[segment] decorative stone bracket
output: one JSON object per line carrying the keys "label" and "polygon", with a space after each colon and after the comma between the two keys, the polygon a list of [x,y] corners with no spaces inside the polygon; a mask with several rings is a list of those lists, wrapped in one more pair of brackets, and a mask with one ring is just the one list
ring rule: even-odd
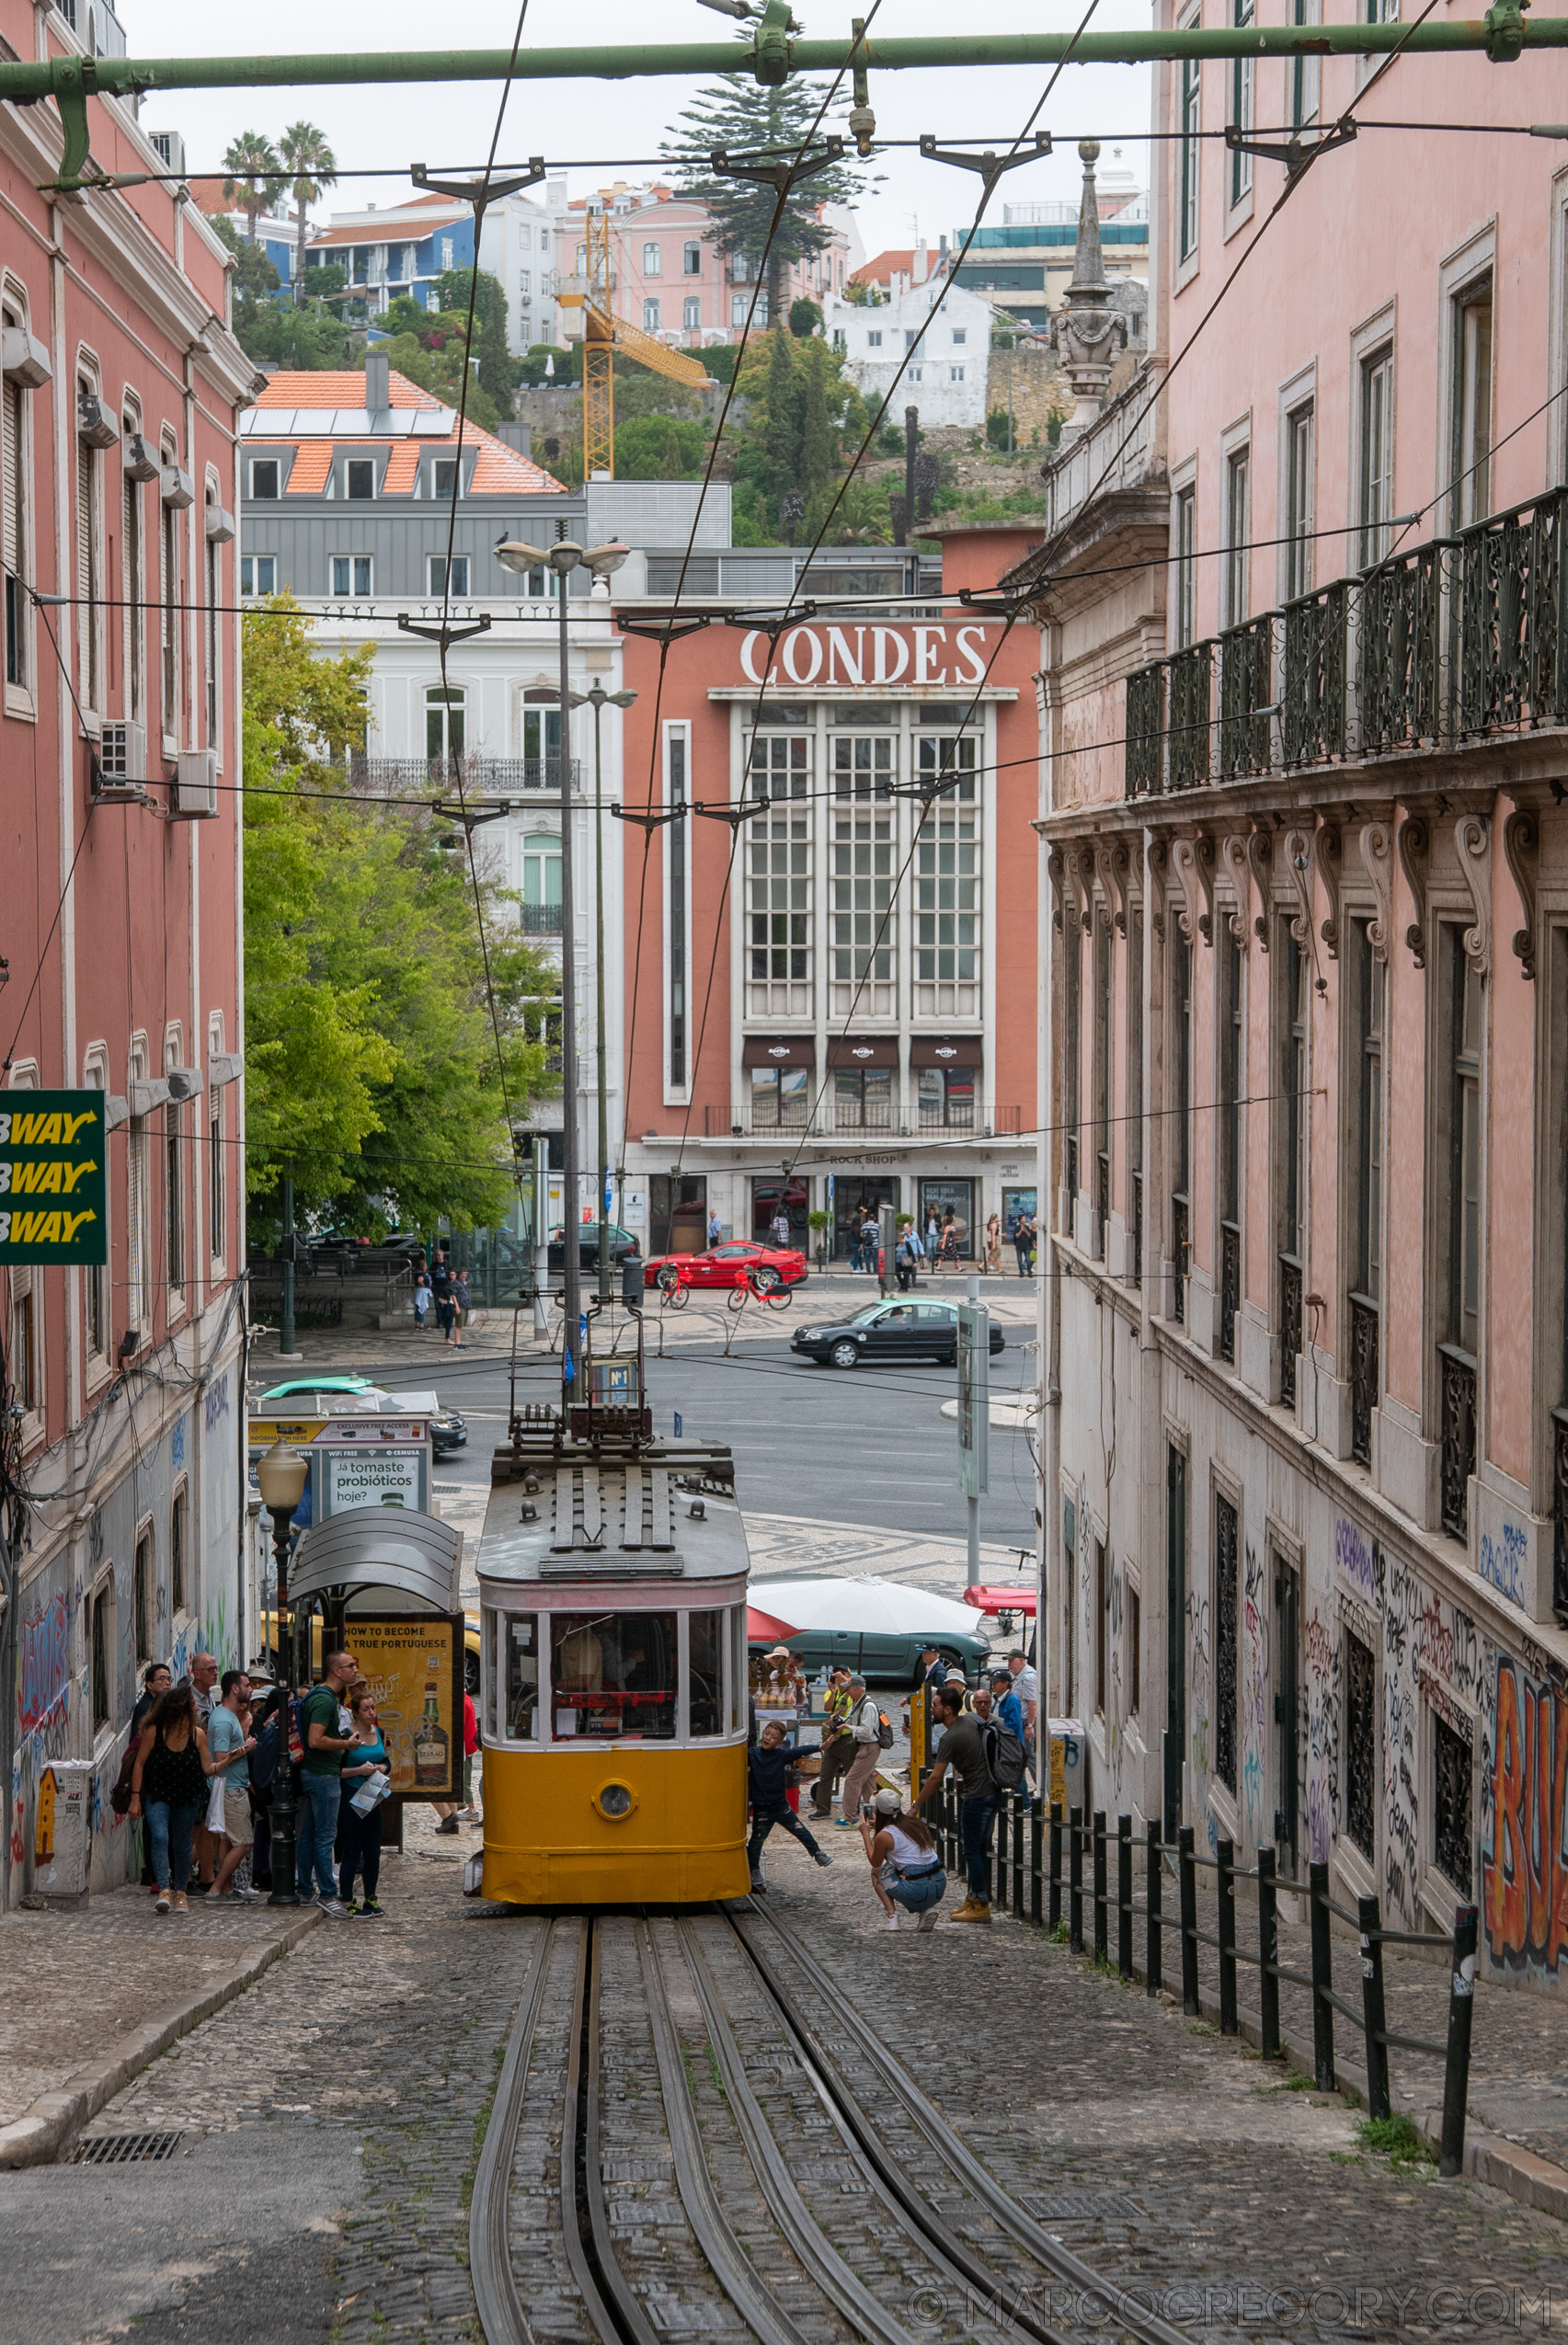
{"label": "decorative stone bracket", "polygon": [[1214,939],[1213,930],[1215,848],[1211,837],[1201,831],[1188,837],[1178,837],[1173,843],[1173,856],[1187,909],[1179,921],[1185,937],[1191,942],[1195,929],[1204,944],[1211,948]]}
{"label": "decorative stone bracket", "polygon": [[1475,913],[1475,923],[1464,931],[1463,945],[1467,956],[1483,980],[1490,977],[1492,961],[1492,920],[1491,897],[1492,845],[1489,818],[1471,811],[1459,816],[1454,829],[1460,874],[1466,884]]}
{"label": "decorative stone bracket", "polygon": [[1431,837],[1425,819],[1411,814],[1398,824],[1397,845],[1400,863],[1414,902],[1415,917],[1406,928],[1405,940],[1417,969],[1425,969],[1427,931],[1426,886]]}
{"label": "decorative stone bracket", "polygon": [[1533,982],[1536,976],[1537,918],[1536,906],[1536,875],[1540,830],[1534,812],[1519,807],[1505,818],[1503,829],[1503,841],[1507,863],[1520,902],[1524,923],[1514,934],[1511,947],[1521,963],[1523,978]]}
{"label": "decorative stone bracket", "polygon": [[1329,902],[1329,915],[1321,925],[1320,935],[1332,959],[1339,956],[1342,869],[1342,840],[1338,823],[1326,819],[1310,834],[1314,879],[1321,881]]}
{"label": "decorative stone bracket", "polygon": [[1377,898],[1377,917],[1368,926],[1368,941],[1379,961],[1386,967],[1389,956],[1389,937],[1391,925],[1393,840],[1389,821],[1378,818],[1361,825],[1358,840],[1361,859]]}

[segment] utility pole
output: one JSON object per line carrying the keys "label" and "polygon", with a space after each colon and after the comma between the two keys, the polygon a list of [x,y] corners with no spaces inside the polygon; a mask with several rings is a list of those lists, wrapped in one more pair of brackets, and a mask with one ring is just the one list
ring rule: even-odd
{"label": "utility pole", "polygon": [[568,574],[580,561],[580,548],[567,540],[564,521],[558,521],[558,544],[551,549],[559,599],[559,751],[560,761],[562,968],[562,1047],[564,1201],[563,1221],[564,1315],[562,1360],[563,1412],[569,1410],[578,1365],[581,1318],[577,1049],[576,1046],[574,852],[571,766],[568,601]]}
{"label": "utility pole", "polygon": [[980,1302],[979,1274],[968,1275],[966,1301],[958,1307],[958,1426],[960,1481],[967,1501],[967,1584],[971,1587],[979,1585],[979,1500],[989,1485],[989,1312]]}
{"label": "utility pole", "polygon": [[549,1143],[547,1136],[535,1136],[532,1144],[532,1183],[534,1266],[533,1321],[536,1337],[548,1335],[548,1261]]}

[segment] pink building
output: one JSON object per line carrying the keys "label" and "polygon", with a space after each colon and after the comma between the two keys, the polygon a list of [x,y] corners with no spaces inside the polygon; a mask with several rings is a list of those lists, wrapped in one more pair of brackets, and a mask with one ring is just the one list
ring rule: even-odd
{"label": "pink building", "polygon": [[[0,566],[4,623],[0,820],[3,1084],[7,1104],[28,1091],[87,1088],[106,1093],[108,1266],[0,1265],[6,1547],[0,1563],[0,1770],[7,1802],[0,1905],[29,1889],[48,1851],[38,1788],[51,1762],[85,1761],[94,1769],[91,1880],[100,1889],[126,1877],[132,1836],[108,1801],[145,1664],[161,1658],[179,1672],[203,1645],[228,1665],[243,1654],[244,1173],[242,1107],[236,414],[255,373],[228,328],[228,256],[183,190],[158,183],[59,199],[41,191],[61,171],[62,131],[55,108],[0,108]],[[105,173],[146,174],[164,167],[126,103],[88,99],[93,159]],[[83,51],[62,15],[0,0],[0,28],[21,56]]]}
{"label": "pink building", "polygon": [[[1562,532],[1568,509],[1568,182],[1559,148],[1520,138],[1371,130],[1320,160],[1276,218],[1283,167],[1211,136],[1228,123],[1333,125],[1368,77],[1351,59],[1160,68],[1151,225],[1151,357],[1133,386],[1058,458],[1047,544],[1017,572],[1044,626],[1045,752],[1039,828],[1052,883],[1043,1040],[1052,1111],[1040,1182],[1056,1207],[1044,1296],[1047,1426],[1042,1504],[1051,1708],[1086,1722],[1096,1806],[1187,1823],[1249,1865],[1261,1844],[1291,1873],[1323,1861],[1341,1902],[1376,1893],[1391,1923],[1447,1930],[1461,1903],[1479,1903],[1489,1962],[1507,1977],[1568,1985],[1568,1892],[1561,1820],[1568,1771],[1568,818]],[[1376,120],[1507,124],[1563,112],[1561,67],[1403,57],[1365,109]],[[1205,314],[1255,238],[1265,246],[1210,323]]]}
{"label": "pink building", "polygon": [[[597,195],[612,217],[612,306],[616,315],[640,329],[687,348],[738,340],[746,323],[755,283],[755,269],[743,257],[720,255],[712,240],[712,224],[705,207],[658,183],[636,189],[618,181]],[[821,303],[829,292],[841,293],[853,261],[848,236],[835,228],[830,246],[784,269],[782,306],[806,296]],[[755,323],[766,325],[764,294]],[[583,199],[570,208],[578,214],[587,208]]]}

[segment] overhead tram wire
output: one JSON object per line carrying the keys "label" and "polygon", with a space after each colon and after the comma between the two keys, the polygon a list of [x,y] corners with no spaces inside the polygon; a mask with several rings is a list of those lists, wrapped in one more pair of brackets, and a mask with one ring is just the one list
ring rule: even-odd
{"label": "overhead tram wire", "polygon": [[[647,813],[642,818],[644,834],[633,967],[633,981],[624,1065],[628,1088],[634,1057],[642,965],[642,950],[648,873],[654,832],[655,778],[659,760],[662,698],[680,602],[704,504],[765,280],[764,267],[783,220],[794,177],[781,184],[757,270],[757,276],[709,452],[676,587],[673,611],[662,635],[649,737]],[[847,58],[831,81],[800,145],[792,153],[791,175],[804,161],[884,2],[872,0],[872,6],[855,34]],[[715,926],[715,952],[739,838],[739,825],[732,824],[731,847]],[[687,1114],[676,1169],[682,1160],[701,1040],[687,1074]],[[624,1116],[623,1113],[622,1162],[625,1152]],[[711,993],[712,965],[707,986]]]}
{"label": "overhead tram wire", "polygon": [[[784,614],[772,638],[782,633],[798,595],[801,579],[808,575],[849,486],[875,440],[892,399],[921,345],[935,310],[923,320],[901,357],[896,372],[829,507],[784,604]],[[1062,57],[1056,63],[1045,87],[1001,165],[983,178],[981,195],[965,240],[954,261],[955,272],[971,248],[992,195],[1009,162],[1015,158],[1045,108],[1098,6],[1098,0],[1091,0]],[[732,817],[732,840],[723,891],[715,921],[714,941],[704,993],[704,1011],[687,1088],[686,1107],[677,1160],[677,1175],[683,1161],[694,1101],[695,1083],[713,988],[723,914],[739,841],[740,817]],[[868,972],[910,864],[912,860],[932,800],[928,800],[913,833],[910,852],[897,878],[867,962]],[[955,738],[960,740],[972,718],[997,656],[1009,637],[1013,622],[1010,615]],[[749,774],[772,666],[771,660],[762,672],[751,722],[752,748],[746,763]],[[786,1184],[798,1159],[798,1147],[785,1169]],[[906,540],[910,543],[913,516],[906,513]],[[853,999],[857,1004],[864,981],[864,975]]]}

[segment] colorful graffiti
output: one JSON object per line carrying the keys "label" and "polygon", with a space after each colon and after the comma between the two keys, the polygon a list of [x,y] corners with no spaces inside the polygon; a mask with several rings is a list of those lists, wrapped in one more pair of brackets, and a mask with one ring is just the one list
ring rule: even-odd
{"label": "colorful graffiti", "polygon": [[1526,1609],[1525,1571],[1528,1550],[1527,1537],[1523,1526],[1504,1516],[1495,1540],[1489,1530],[1482,1529],[1479,1539],[1477,1562],[1479,1576],[1518,1607]]}
{"label": "colorful graffiti", "polygon": [[18,1733],[25,1736],[38,1727],[60,1698],[69,1676],[69,1607],[63,1591],[41,1606],[33,1621],[22,1623],[19,1636]]}
{"label": "colorful graffiti", "polygon": [[1564,1849],[1564,1811],[1568,1784],[1568,1693],[1556,1679],[1533,1679],[1511,1655],[1496,1654],[1494,1722],[1490,1740],[1489,1834],[1482,1850],[1482,1913],[1490,1960],[1502,1969],[1556,1975],[1568,1945],[1568,1853]]}
{"label": "colorful graffiti", "polygon": [[1304,1777],[1309,1860],[1326,1863],[1331,1856],[1333,1836],[1338,1830],[1340,1651],[1318,1612],[1314,1611],[1307,1620],[1303,1642],[1306,1676],[1305,1755]]}

